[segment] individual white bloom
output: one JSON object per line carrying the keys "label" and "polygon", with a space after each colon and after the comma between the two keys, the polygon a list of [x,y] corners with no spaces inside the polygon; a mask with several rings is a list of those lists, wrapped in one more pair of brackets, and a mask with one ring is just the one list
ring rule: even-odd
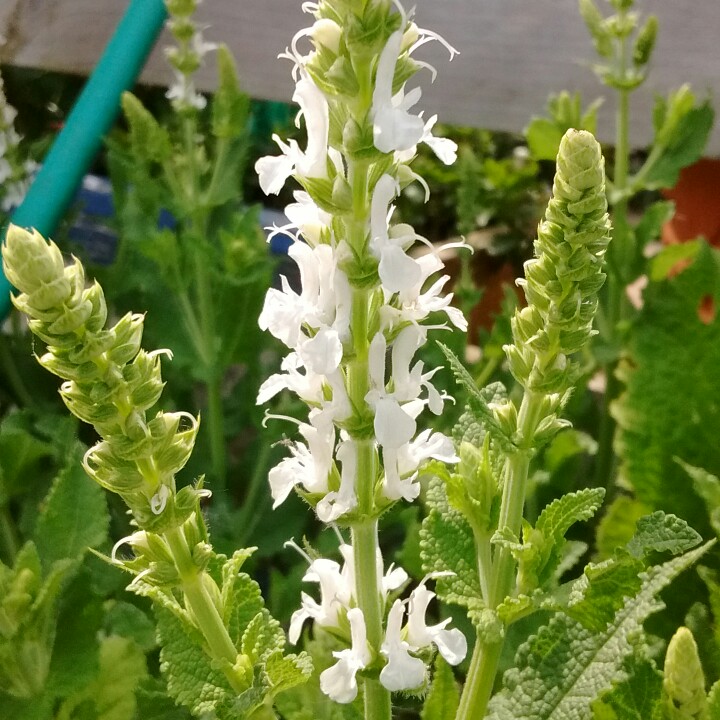
{"label": "individual white bloom", "polygon": [[410,440],[415,433],[416,427],[415,419],[405,411],[394,394],[386,392],[385,377],[386,351],[387,345],[383,332],[378,332],[372,339],[368,353],[368,362],[372,388],[367,394],[365,399],[374,411],[374,427],[376,438],[382,448],[397,449]]}
{"label": "individual white bloom", "polygon": [[366,627],[362,611],[358,608],[352,608],[347,615],[351,629],[352,647],[332,654],[339,660],[335,665],[320,674],[320,685],[322,692],[338,703],[350,703],[357,697],[358,689],[356,675],[359,670],[363,669],[370,663],[372,658],[367,642]]}
{"label": "individual white bloom", "polygon": [[404,225],[388,228],[390,217],[394,209],[390,204],[398,192],[398,184],[396,179],[386,173],[376,182],[371,202],[371,249],[379,261],[378,271],[382,285],[390,293],[399,292],[413,287],[420,279],[421,269],[417,262],[404,251],[414,242],[416,235],[410,226]]}
{"label": "individual white bloom", "polygon": [[[380,584],[383,596],[383,601],[386,599],[389,593],[399,588],[408,580],[408,576],[405,570],[400,567],[395,567],[392,563],[384,573],[384,562],[379,547],[376,554],[376,575],[380,580]],[[339,548],[340,552],[343,557],[344,561],[342,572],[347,587],[351,588],[352,596],[356,598],[356,579],[353,549],[352,545],[343,543]]]}
{"label": "individual white bloom", "polygon": [[[305,402],[316,405],[321,404],[324,398],[323,393],[323,384],[324,376],[310,371],[305,368],[302,361],[296,352],[291,352],[282,361],[281,368],[284,372],[271,375],[261,385],[259,389],[256,404],[260,405],[266,403],[285,388],[295,393]],[[305,373],[301,373],[300,369],[305,369]]]}
{"label": "individual white bloom", "polygon": [[172,493],[171,489],[165,485],[161,485],[156,492],[150,499],[150,507],[153,514],[160,515],[164,510],[168,500],[171,497]]}
{"label": "individual white bloom", "polygon": [[312,561],[303,579],[306,582],[317,582],[320,587],[320,594],[321,600],[319,604],[306,593],[302,593],[302,605],[300,609],[294,612],[291,618],[288,637],[291,644],[296,644],[300,636],[302,626],[307,619],[312,619],[323,627],[338,627],[339,614],[342,609],[349,609],[349,593],[346,583],[346,579],[341,575],[339,563],[323,558]]}
{"label": "individual white bloom", "polygon": [[336,453],[336,458],[341,464],[341,480],[339,490],[327,493],[323,499],[316,505],[316,512],[320,520],[325,523],[333,522],[357,506],[357,498],[355,490],[355,480],[357,469],[357,455],[356,444],[352,441],[348,440],[340,443]]}
{"label": "individual white bloom", "polygon": [[456,628],[445,630],[446,626],[451,622],[449,618],[436,625],[430,627],[426,625],[425,614],[430,601],[435,597],[435,593],[429,591],[424,584],[420,584],[412,593],[408,601],[409,607],[407,629],[407,640],[414,648],[422,648],[434,644],[444,659],[451,665],[457,665],[463,660],[467,652],[467,640],[461,631]]}
{"label": "individual white bloom", "polygon": [[402,329],[394,341],[392,349],[392,378],[395,397],[401,402],[415,400],[420,396],[422,389],[426,389],[428,397],[427,402],[429,409],[438,416],[443,410],[443,397],[430,381],[433,376],[441,368],[436,368],[423,374],[424,362],[418,361],[410,370],[410,365],[416,351],[425,343],[427,335],[426,329],[418,325],[409,325]]}
{"label": "individual white bloom", "polygon": [[175,79],[166,92],[166,98],[181,108],[194,108],[200,110],[206,108],[207,101],[204,96],[196,92],[194,84],[190,77],[178,70],[174,69]]}
{"label": "individual white bloom", "polygon": [[438,158],[446,165],[453,165],[457,159],[458,146],[455,142],[448,138],[437,137],[432,134],[432,129],[436,123],[437,119],[437,115],[433,115],[427,122],[424,127],[424,134],[421,141],[428,145]]}
{"label": "individual white bloom", "polygon": [[317,427],[301,422],[298,428],[308,445],[298,442],[290,444],[291,456],[282,460],[279,464],[270,470],[268,477],[275,508],[285,501],[292,489],[297,485],[302,485],[308,493],[325,493],[328,488],[328,478],[333,466],[333,452],[335,441],[335,428],[330,422]]}
{"label": "individual white bloom", "polygon": [[410,644],[403,640],[401,635],[405,609],[404,603],[400,600],[396,600],[392,607],[388,616],[385,639],[381,647],[381,652],[387,659],[387,663],[380,673],[380,681],[385,688],[391,691],[399,691],[408,690],[419,687],[424,682],[426,670],[425,663],[420,659],[409,655]]}
{"label": "individual white bloom", "polygon": [[320,209],[306,192],[297,190],[294,194],[296,202],[286,206],[285,213],[291,224],[289,227],[295,227],[306,241],[313,247],[319,244],[325,235],[332,240],[332,231],[331,227],[332,217],[329,213]]}
{"label": "individual white bloom", "polygon": [[290,139],[286,145],[277,135],[273,135],[273,139],[284,153],[279,156],[267,156],[259,159],[254,166],[258,174],[261,187],[266,194],[278,194],[289,177],[294,174],[309,178],[327,178],[329,114],[327,100],[322,92],[313,82],[305,71],[301,69],[293,98],[301,106],[297,118],[304,117],[308,140],[305,152],[301,151],[296,141]]}
{"label": "individual white bloom", "polygon": [[408,112],[420,99],[421,91],[417,88],[405,94],[403,88],[393,96],[392,89],[396,66],[402,43],[403,33],[398,30],[390,36],[378,60],[372,106],[374,143],[377,149],[385,153],[408,150],[416,145],[422,139],[424,132],[424,123],[421,117],[413,115]]}

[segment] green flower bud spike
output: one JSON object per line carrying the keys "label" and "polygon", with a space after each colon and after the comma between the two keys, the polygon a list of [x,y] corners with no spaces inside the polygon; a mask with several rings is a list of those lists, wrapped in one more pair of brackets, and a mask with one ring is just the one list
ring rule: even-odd
{"label": "green flower bud spike", "polygon": [[664,668],[663,693],[666,703],[666,717],[670,720],[709,720],[705,684],[705,679],[696,644],[692,633],[687,627],[681,627],[671,639],[667,649]]}
{"label": "green flower bud spike", "polygon": [[185,464],[191,453],[199,421],[187,413],[158,413],[150,420],[145,414],[158,400],[162,391],[160,356],[167,351],[146,352],[140,349],[143,321],[142,315],[128,314],[111,327],[106,327],[107,309],[101,287],[96,283],[86,288],[83,267],[77,259],[66,267],[59,249],[37,233],[10,226],[3,250],[3,260],[6,276],[22,292],[13,298],[14,305],[28,316],[30,329],[47,344],[47,352],[38,359],[46,369],[64,379],[60,393],[69,410],[81,420],[93,425],[103,439],[86,454],[84,466],[90,477],[107,489],[122,496],[141,529],[159,531],[181,525],[192,512],[192,503],[176,504],[175,475]]}
{"label": "green flower bud spike", "polygon": [[604,185],[604,163],[598,143],[589,132],[569,130],[563,138],[559,150],[553,194],[535,242],[535,258],[525,263],[525,279],[517,281],[524,291],[529,305],[516,313],[512,325],[514,343],[505,347],[512,373],[518,382],[529,390],[546,393],[563,393],[571,387],[577,367],[568,357],[582,348],[594,333],[591,326],[598,306],[598,292],[606,279],[601,266],[611,236]]}

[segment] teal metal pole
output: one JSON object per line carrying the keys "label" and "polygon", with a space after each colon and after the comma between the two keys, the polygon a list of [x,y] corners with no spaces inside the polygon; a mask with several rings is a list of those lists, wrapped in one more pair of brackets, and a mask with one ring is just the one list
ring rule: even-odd
{"label": "teal metal pole", "polygon": [[[16,225],[35,228],[45,236],[51,235],[73,199],[84,175],[100,148],[103,138],[113,124],[119,108],[122,93],[134,85],[163,26],[167,15],[164,0],[131,0],[125,14],[118,25],[103,54],[70,113],[62,130],[55,140],[23,202],[13,213],[11,220]],[[8,312],[10,285],[0,270],[0,318]]]}

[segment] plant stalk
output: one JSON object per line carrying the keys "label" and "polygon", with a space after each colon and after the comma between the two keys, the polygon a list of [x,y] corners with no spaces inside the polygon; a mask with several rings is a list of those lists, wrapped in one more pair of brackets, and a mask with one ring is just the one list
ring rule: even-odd
{"label": "plant stalk", "polygon": [[[533,446],[535,430],[539,421],[539,413],[542,403],[542,396],[526,389],[518,415],[518,435],[520,439],[520,446],[516,452],[507,458],[505,466],[505,476],[498,528],[507,528],[516,536],[520,536],[528,478],[529,464]],[[504,645],[503,641],[487,643],[477,634],[475,647],[455,720],[476,720],[485,716],[497,673],[499,660]],[[512,592],[515,579],[515,561],[507,547],[498,547],[495,554],[486,601],[490,609],[496,609]]]}

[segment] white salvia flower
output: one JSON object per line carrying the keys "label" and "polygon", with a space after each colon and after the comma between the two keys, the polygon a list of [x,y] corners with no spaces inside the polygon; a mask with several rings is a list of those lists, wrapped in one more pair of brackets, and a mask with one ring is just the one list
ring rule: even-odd
{"label": "white salvia flower", "polygon": [[437,115],[433,115],[427,122],[424,127],[424,133],[421,141],[428,145],[438,158],[446,165],[453,165],[457,159],[458,146],[455,142],[448,138],[437,137],[432,134],[432,129],[436,123],[437,119]]}
{"label": "white salvia flower", "polygon": [[269,482],[274,503],[273,508],[277,507],[286,500],[292,489],[297,485],[302,485],[307,492],[312,493],[328,492],[328,478],[333,466],[333,452],[335,441],[335,427],[330,423],[323,423],[319,427],[299,422],[299,430],[308,445],[298,442],[290,444],[291,456],[284,459],[269,472]]}
{"label": "white salvia flower", "polygon": [[296,202],[286,206],[285,214],[291,223],[289,227],[295,227],[306,241],[312,246],[317,246],[326,234],[332,241],[333,237],[331,226],[333,216],[319,208],[307,193],[303,191],[297,191],[293,194]]}
{"label": "white salvia flower", "polygon": [[355,479],[357,468],[357,449],[354,442],[348,440],[340,443],[336,453],[336,458],[342,464],[340,490],[327,493],[323,499],[316,505],[316,513],[322,522],[329,523],[334,521],[357,506],[357,497],[355,491]]}
{"label": "white salvia flower", "polygon": [[381,652],[387,659],[387,663],[380,673],[380,681],[385,688],[391,691],[399,691],[408,690],[419,687],[425,681],[426,668],[425,663],[420,659],[409,655],[410,644],[402,639],[402,627],[405,611],[404,603],[400,600],[396,600],[392,607],[388,616],[385,639],[381,647]]}
{"label": "white salvia flower", "polygon": [[267,156],[259,159],[254,166],[258,174],[261,187],[266,194],[278,194],[289,177],[294,174],[310,178],[327,178],[329,110],[325,96],[309,77],[305,71],[301,69],[293,98],[300,106],[299,118],[304,116],[308,139],[306,151],[301,151],[296,141],[291,140],[286,144],[277,135],[273,135],[273,139],[284,153],[279,156]]}
{"label": "white salvia flower", "polygon": [[[399,588],[408,580],[408,576],[405,570],[399,567],[395,567],[391,564],[386,572],[383,574],[384,568],[384,564],[381,552],[378,547],[376,555],[376,576],[382,579],[380,583],[384,601],[389,593]],[[347,587],[351,588],[353,597],[356,597],[356,590],[354,558],[352,545],[343,543],[339,548],[341,555],[343,556],[344,562],[342,573],[346,580]]]}
{"label": "white salvia flower", "polygon": [[333,52],[337,54],[339,51],[342,34],[342,30],[339,25],[332,20],[327,18],[321,18],[314,23],[311,30],[311,36],[315,42],[329,49]]}
{"label": "white salvia flower", "polygon": [[291,644],[296,644],[300,636],[302,626],[307,619],[312,619],[322,627],[338,627],[339,614],[342,609],[347,609],[350,598],[350,590],[337,562],[321,558],[312,562],[303,578],[304,582],[317,582],[320,587],[321,600],[319,604],[306,593],[302,593],[302,607],[293,613],[290,624],[288,637]]}
{"label": "white salvia flower", "polygon": [[311,372],[306,369],[304,374],[299,371],[304,368],[302,361],[296,352],[291,352],[281,361],[281,368],[284,372],[271,375],[261,385],[259,389],[256,404],[261,405],[268,401],[284,389],[288,389],[295,393],[307,403],[319,405],[323,399],[323,375]]}
{"label": "white salvia flower", "polygon": [[378,60],[372,106],[374,143],[377,149],[385,153],[408,150],[417,145],[424,135],[424,123],[421,117],[413,115],[408,112],[420,99],[422,93],[418,87],[405,95],[403,88],[393,96],[392,88],[395,70],[401,47],[403,35],[402,31],[396,31],[389,38]]}
{"label": "white salvia flower", "polygon": [[352,647],[338,652],[333,652],[334,657],[339,660],[335,665],[320,674],[320,686],[322,691],[336,702],[345,704],[354,701],[357,696],[358,690],[356,675],[359,670],[363,669],[371,662],[372,658],[368,647],[365,621],[362,611],[358,608],[352,608],[347,615],[351,629]]}
{"label": "white salvia flower", "polygon": [[417,284],[421,275],[421,269],[417,262],[406,254],[405,250],[415,239],[415,233],[395,235],[398,230],[403,234],[409,226],[399,226],[392,231],[388,230],[389,219],[393,211],[391,203],[399,191],[397,180],[386,173],[378,181],[374,189],[371,204],[371,249],[379,261],[378,271],[383,288],[392,293],[407,290]]}
{"label": "white salvia flower", "polygon": [[368,360],[369,372],[372,383],[372,389],[367,393],[365,400],[375,411],[374,428],[377,441],[382,448],[396,449],[409,442],[415,433],[416,427],[415,418],[407,413],[400,404],[394,394],[386,392],[385,383],[385,369],[387,344],[383,332],[378,332],[371,341],[368,353]]}
{"label": "white salvia flower", "polygon": [[467,652],[467,640],[461,631],[456,628],[445,630],[446,626],[451,622],[449,618],[436,625],[427,627],[425,617],[427,608],[431,600],[435,597],[435,593],[428,590],[424,584],[420,584],[412,593],[408,601],[409,605],[407,629],[407,639],[412,647],[419,648],[434,644],[444,659],[451,665],[457,665],[463,660]]}

